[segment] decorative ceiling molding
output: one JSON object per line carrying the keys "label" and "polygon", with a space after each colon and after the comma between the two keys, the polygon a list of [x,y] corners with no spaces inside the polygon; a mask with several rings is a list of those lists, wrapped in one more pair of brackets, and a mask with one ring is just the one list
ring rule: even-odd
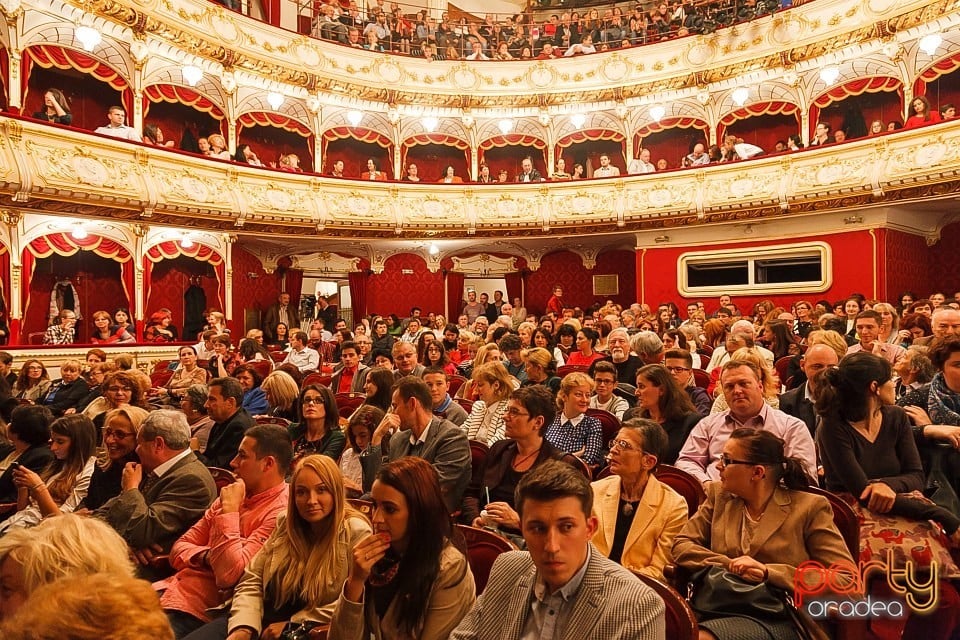
{"label": "decorative ceiling molding", "polygon": [[306,275],[317,273],[325,274],[336,273],[350,273],[358,271],[361,259],[357,257],[349,257],[325,251],[304,255],[296,255],[291,257],[293,268],[303,270]]}
{"label": "decorative ceiling molding", "polygon": [[516,258],[512,257],[502,258],[484,253],[466,257],[451,257],[454,271],[461,272],[469,276],[501,276],[516,272]]}

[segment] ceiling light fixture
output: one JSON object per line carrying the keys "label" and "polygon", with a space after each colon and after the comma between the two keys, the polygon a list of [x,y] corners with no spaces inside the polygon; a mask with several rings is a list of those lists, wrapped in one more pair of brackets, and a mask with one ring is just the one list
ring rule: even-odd
{"label": "ceiling light fixture", "polygon": [[821,69],[819,74],[822,81],[829,86],[833,85],[838,79],[840,75],[840,68],[834,65],[830,65]]}
{"label": "ceiling light fixture", "polygon": [[919,44],[920,49],[929,56],[933,56],[944,40],[939,33],[932,33],[920,39]]}
{"label": "ceiling light fixture", "polygon": [[581,113],[570,115],[571,124],[576,128],[579,129],[583,127],[586,121],[586,116]]}
{"label": "ceiling light fixture", "polygon": [[87,238],[88,234],[86,230],[82,224],[78,224],[74,226],[71,232],[71,236],[76,240],[83,240]]}
{"label": "ceiling light fixture", "polygon": [[280,109],[284,102],[284,96],[277,92],[269,92],[266,98],[268,103],[272,109],[276,111]]}
{"label": "ceiling light fixture", "polygon": [[102,37],[99,31],[92,27],[84,25],[80,25],[75,30],[75,37],[81,44],[84,49],[88,52],[92,52],[102,41]]}
{"label": "ceiling light fixture", "polygon": [[513,120],[506,118],[500,120],[498,124],[499,129],[503,135],[507,135],[513,130],[514,124]]}
{"label": "ceiling light fixture", "polygon": [[184,235],[181,239],[179,245],[184,249],[189,249],[193,247],[194,243],[189,235]]}
{"label": "ceiling light fixture", "polygon": [[439,124],[438,118],[430,116],[422,118],[422,123],[424,127],[427,131],[431,133],[435,131]]}
{"label": "ceiling light fixture", "polygon": [[430,255],[435,255],[439,254],[440,250],[438,246],[434,243],[430,243],[428,250]]}
{"label": "ceiling light fixture", "polygon": [[352,127],[357,127],[362,122],[364,114],[360,111],[356,110],[352,110],[346,113],[346,118]]}
{"label": "ceiling light fixture", "polygon": [[652,119],[657,122],[660,122],[663,117],[665,116],[666,110],[662,105],[655,105],[650,108],[649,113]]}
{"label": "ceiling light fixture", "polygon": [[745,104],[749,96],[749,90],[744,87],[738,87],[732,92],[731,97],[736,104],[741,107]]}
{"label": "ceiling light fixture", "polygon": [[182,76],[186,83],[191,87],[195,87],[203,78],[203,72],[200,68],[193,65],[186,65],[182,67]]}

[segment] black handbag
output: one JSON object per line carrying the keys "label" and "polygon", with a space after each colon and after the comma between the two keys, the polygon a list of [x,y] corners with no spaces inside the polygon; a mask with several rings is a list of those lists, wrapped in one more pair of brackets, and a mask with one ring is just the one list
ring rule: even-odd
{"label": "black handbag", "polygon": [[771,621],[789,621],[791,617],[784,599],[776,591],[765,582],[757,583],[747,582],[739,576],[718,566],[709,566],[695,573],[691,580],[693,592],[689,600],[691,608],[705,619],[726,616],[740,616]]}

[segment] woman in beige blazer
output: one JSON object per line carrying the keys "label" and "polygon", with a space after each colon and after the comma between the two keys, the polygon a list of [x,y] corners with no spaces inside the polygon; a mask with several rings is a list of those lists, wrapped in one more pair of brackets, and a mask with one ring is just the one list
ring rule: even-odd
{"label": "woman in beige blazer", "polygon": [[661,483],[652,474],[668,445],[668,436],[660,425],[650,420],[635,418],[624,423],[614,440],[609,443],[610,451],[608,461],[613,475],[592,483],[594,497],[593,514],[598,520],[598,527],[593,539],[594,546],[605,556],[627,568],[663,581],[663,567],[671,561],[671,550],[675,537],[687,521],[688,508],[685,499],[669,487]]}
{"label": "woman in beige blazer", "polygon": [[[767,431],[741,428],[734,430],[725,444],[718,466],[722,480],[707,484],[707,500],[674,540],[673,555],[678,565],[693,572],[709,565],[721,566],[751,583],[769,582],[773,586],[793,592],[796,568],[806,560],[815,560],[828,567],[834,563],[844,562],[851,567],[854,562],[833,520],[832,509],[826,498],[802,490],[808,484],[802,464],[797,458],[785,458],[783,440]],[[700,627],[716,638],[741,637],[766,637],[764,627],[778,638],[795,638],[796,634],[790,622],[760,623],[751,618],[730,616],[701,621]]]}

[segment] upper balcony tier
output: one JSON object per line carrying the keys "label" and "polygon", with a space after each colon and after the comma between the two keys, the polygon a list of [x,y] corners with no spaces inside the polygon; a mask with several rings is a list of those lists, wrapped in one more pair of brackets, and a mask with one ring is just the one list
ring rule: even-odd
{"label": "upper balcony tier", "polygon": [[[104,35],[93,54],[114,64],[126,77],[167,75],[168,81],[181,82],[180,67],[191,64],[204,71],[211,93],[232,94],[243,86],[277,92],[317,113],[325,104],[385,111],[406,107],[436,110],[436,115],[469,114],[470,110],[501,110],[514,116],[575,107],[587,110],[618,104],[628,106],[686,98],[710,103],[712,94],[772,81],[795,87],[808,82],[805,75],[827,64],[849,62],[881,50],[896,68],[901,57],[917,55],[912,43],[932,30],[941,31],[960,21],[956,0],[865,0],[857,4],[844,0],[820,0],[712,33],[590,55],[544,61],[487,62],[483,61],[434,61],[355,49],[297,34],[242,15],[205,0],[92,0],[74,4],[53,0],[4,0],[0,8],[8,17],[9,31],[0,34],[0,44],[16,55],[31,44],[75,42],[77,25],[92,25]],[[11,87],[11,104],[17,105],[15,87]]]}
{"label": "upper balcony tier", "polygon": [[249,233],[327,238],[464,238],[602,234],[787,217],[850,208],[951,198],[960,188],[960,120],[786,154],[700,168],[618,178],[529,184],[451,185],[376,182],[337,179],[242,166],[4,116],[0,120],[0,209],[8,216],[29,211],[80,217],[108,217],[181,227]]}

